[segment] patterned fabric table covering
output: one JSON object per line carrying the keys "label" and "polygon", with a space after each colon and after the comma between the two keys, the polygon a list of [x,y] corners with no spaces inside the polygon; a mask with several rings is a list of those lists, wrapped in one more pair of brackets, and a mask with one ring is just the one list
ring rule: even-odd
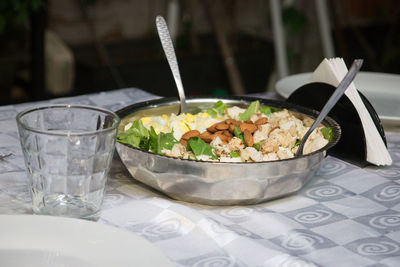
{"label": "patterned fabric table covering", "polygon": [[[394,162],[392,166],[383,168],[369,167],[363,169],[329,156],[323,162],[316,176],[299,192],[291,196],[257,205],[220,207],[198,205],[173,200],[132,179],[116,154],[111,170],[102,215],[98,223],[108,224],[131,231],[147,239],[160,249],[178,266],[378,266],[400,266],[400,133],[387,132],[389,150]],[[22,153],[20,149],[15,118],[16,114],[27,107],[40,104],[59,103],[95,105],[114,110],[133,103],[156,97],[138,89],[124,89],[96,94],[32,103],[0,107],[0,155],[12,153],[10,157],[0,160],[0,214],[32,214]]]}

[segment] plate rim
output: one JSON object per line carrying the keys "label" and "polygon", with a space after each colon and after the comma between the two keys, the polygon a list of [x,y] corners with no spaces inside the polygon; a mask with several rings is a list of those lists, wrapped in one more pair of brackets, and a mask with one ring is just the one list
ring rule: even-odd
{"label": "plate rim", "polygon": [[[60,256],[67,256],[91,263],[88,258],[95,262],[94,266],[109,266],[110,263],[117,262],[124,264],[137,264],[146,261],[149,266],[156,266],[160,264],[163,266],[173,266],[169,258],[158,248],[153,244],[141,236],[127,230],[98,222],[88,221],[87,220],[45,215],[17,214],[0,214],[0,231],[2,237],[0,240],[0,250],[6,251],[9,250],[25,252],[34,251],[43,251],[47,253],[53,254],[54,252],[61,253]],[[52,231],[65,231],[60,235],[60,239],[55,244],[54,237],[49,236]],[[71,249],[73,241],[81,248],[87,249],[76,253],[72,253],[76,248]],[[140,253],[126,253],[130,248],[131,245],[133,251],[140,247]],[[124,249],[110,242],[114,241],[127,246]],[[103,262],[99,265],[99,258],[95,261],[94,254],[101,255],[100,260]],[[114,249],[105,254],[100,252],[108,248]],[[32,240],[41,233],[44,234],[42,238]],[[10,242],[10,236],[13,234],[14,241]],[[144,260],[144,254],[151,255]],[[57,245],[52,250],[48,249],[53,245]],[[90,254],[83,256],[84,252]],[[72,241],[67,241],[67,236]],[[75,242],[78,241],[84,240],[84,242]]]}

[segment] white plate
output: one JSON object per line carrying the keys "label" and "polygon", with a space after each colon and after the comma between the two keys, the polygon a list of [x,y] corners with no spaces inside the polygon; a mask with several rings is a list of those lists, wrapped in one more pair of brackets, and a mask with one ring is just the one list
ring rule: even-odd
{"label": "white plate", "polygon": [[35,215],[0,215],[0,265],[3,267],[26,266],[34,267],[38,266],[45,267],[49,266],[56,267],[83,267],[94,266],[98,267],[107,266],[172,266],[171,262],[159,250],[146,240],[132,233],[99,223],[67,218]]}
{"label": "white plate", "polygon": [[[356,77],[354,82],[357,89],[363,93],[371,103],[380,118],[384,123],[391,124],[400,124],[400,75],[383,73],[367,72],[360,72]],[[301,86],[307,83],[311,75],[311,72],[307,73],[302,73],[286,77],[278,81],[275,86],[277,92],[282,96],[286,98],[295,90]]]}

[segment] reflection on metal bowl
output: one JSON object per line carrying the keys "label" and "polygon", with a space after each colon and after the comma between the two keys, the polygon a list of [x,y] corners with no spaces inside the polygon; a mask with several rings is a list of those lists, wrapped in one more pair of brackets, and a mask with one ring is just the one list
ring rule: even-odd
{"label": "reflection on metal bowl", "polygon": [[[174,158],[139,150],[128,145],[117,143],[116,148],[122,161],[134,178],[162,192],[175,199],[209,205],[224,205],[253,204],[287,195],[301,189],[314,175],[326,155],[326,151],[337,143],[341,133],[340,126],[332,119],[328,117],[322,122],[325,126],[333,128],[333,138],[325,147],[310,154],[299,157],[283,160],[264,162],[238,163],[207,162]],[[127,123],[142,117],[174,113],[178,111],[179,103],[177,99],[164,98],[135,104],[122,109],[116,112],[121,117],[120,132]],[[221,100],[228,106],[248,107],[249,103],[257,99],[249,97],[198,97],[187,99],[188,112],[195,113],[213,106],[217,101]],[[313,118],[317,118],[318,112],[299,106],[279,101],[262,99],[258,99],[261,104],[273,107],[284,108]]]}

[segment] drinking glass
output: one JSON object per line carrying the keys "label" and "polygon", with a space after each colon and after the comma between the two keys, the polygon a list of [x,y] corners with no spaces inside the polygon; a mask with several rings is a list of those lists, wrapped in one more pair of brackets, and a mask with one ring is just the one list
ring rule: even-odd
{"label": "drinking glass", "polygon": [[117,130],[120,120],[116,114],[110,111],[96,107],[73,105],[52,105],[34,108],[20,112],[16,117],[20,139],[29,181],[29,185],[32,201],[33,212],[37,214],[52,215],[95,220],[99,218],[104,197],[106,182],[113,155]]}

